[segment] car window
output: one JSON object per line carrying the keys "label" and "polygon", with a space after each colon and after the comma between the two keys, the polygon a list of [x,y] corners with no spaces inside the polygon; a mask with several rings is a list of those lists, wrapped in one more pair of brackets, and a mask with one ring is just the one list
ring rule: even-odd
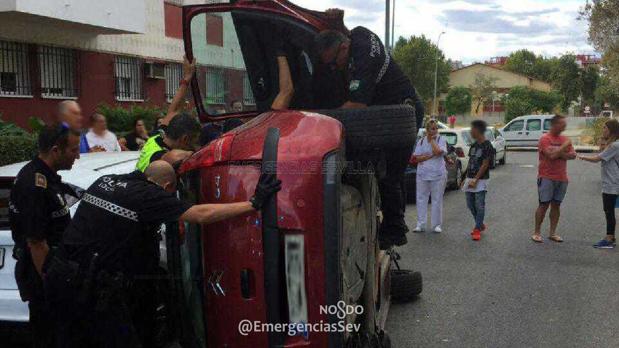
{"label": "car window", "polygon": [[485,135],[486,139],[490,141],[494,141],[495,139],[493,131],[491,129],[487,129],[485,133]]}
{"label": "car window", "polygon": [[505,130],[508,131],[512,132],[517,131],[522,131],[524,127],[524,120],[517,120],[519,121],[515,121],[506,127]]}
{"label": "car window", "polygon": [[449,145],[455,146],[457,143],[458,137],[457,139],[457,134],[453,133],[442,133],[439,135],[443,137],[446,139],[446,143]]}
{"label": "car window", "polygon": [[540,131],[541,129],[541,120],[539,119],[531,119],[527,121],[527,131]]}
{"label": "car window", "polygon": [[471,136],[470,131],[464,131],[461,133],[462,135],[463,140],[466,145],[471,145],[473,142],[473,140]]}
{"label": "car window", "polygon": [[544,124],[543,126],[545,131],[546,131],[550,130],[551,126],[551,119],[546,119],[544,120]]}
{"label": "car window", "polygon": [[3,229],[9,228],[9,209],[8,211],[9,204],[10,192],[12,185],[12,180],[8,179],[1,179],[0,184],[0,228]]}

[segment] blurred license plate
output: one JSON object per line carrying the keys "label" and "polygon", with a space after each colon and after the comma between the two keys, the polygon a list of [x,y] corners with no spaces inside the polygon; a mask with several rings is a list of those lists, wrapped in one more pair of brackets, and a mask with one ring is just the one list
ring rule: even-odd
{"label": "blurred license plate", "polygon": [[0,268],[1,270],[4,266],[5,250],[7,249],[3,248],[0,248]]}

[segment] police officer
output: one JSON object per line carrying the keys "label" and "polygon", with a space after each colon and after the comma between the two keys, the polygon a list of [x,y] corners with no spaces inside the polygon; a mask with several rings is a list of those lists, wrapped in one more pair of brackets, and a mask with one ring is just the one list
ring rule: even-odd
{"label": "police officer", "polygon": [[160,160],[150,164],[144,173],[138,171],[123,175],[109,175],[101,177],[88,188],[65,234],[65,247],[70,259],[79,263],[87,277],[93,274],[96,283],[91,306],[86,309],[89,314],[82,317],[93,320],[92,326],[84,331],[80,325],[81,318],[75,318],[76,329],[62,332],[72,337],[62,337],[61,341],[66,342],[65,347],[81,347],[91,344],[107,347],[155,347],[153,330],[155,314],[155,303],[152,298],[153,288],[152,278],[159,261],[158,230],[161,223],[180,220],[195,224],[207,224],[259,210],[270,196],[280,190],[281,183],[274,175],[263,174],[260,178],[251,201],[225,204],[211,204],[191,205],[178,199],[176,195],[176,176],[171,164]]}
{"label": "police officer", "polygon": [[44,295],[42,277],[46,272],[45,264],[51,249],[60,245],[63,232],[70,222],[70,216],[67,204],[67,196],[77,196],[69,186],[62,183],[57,171],[70,169],[79,155],[80,134],[70,130],[67,124],[44,127],[38,136],[38,156],[21,169],[10,192],[9,216],[13,239],[15,243],[14,256],[17,260],[15,271],[16,281],[23,301],[28,301],[33,342],[35,347],[51,347],[55,345],[53,320]]}
{"label": "police officer", "polygon": [[200,126],[196,119],[190,115],[185,113],[181,113],[173,117],[162,133],[149,138],[144,145],[141,151],[140,156],[136,165],[137,170],[144,172],[150,163],[159,160],[164,160],[173,165],[185,159],[191,155],[198,137],[200,130]]}
{"label": "police officer", "polygon": [[[334,69],[346,71],[349,81],[348,100],[340,107],[345,108],[362,108],[372,105],[383,105],[406,104],[412,105],[415,109],[417,128],[422,127],[424,112],[423,105],[410,81],[385,48],[378,36],[364,27],[355,27],[348,36],[339,31],[328,30],[320,33],[315,39],[315,48],[322,62]],[[404,148],[391,151],[386,154],[386,177],[379,182],[384,220],[381,224],[379,236],[381,249],[386,249],[395,244],[399,246],[406,244],[407,240],[405,234],[408,230],[404,220],[404,204],[403,185],[404,174],[412,149]]]}

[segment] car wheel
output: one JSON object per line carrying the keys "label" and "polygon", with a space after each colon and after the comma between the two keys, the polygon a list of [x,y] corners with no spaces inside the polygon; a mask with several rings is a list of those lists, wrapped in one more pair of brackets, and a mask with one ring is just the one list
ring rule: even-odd
{"label": "car wheel", "polygon": [[502,159],[499,162],[500,165],[504,165],[506,164],[507,156],[507,149],[504,150],[504,155]]}
{"label": "car wheel", "polygon": [[458,162],[457,165],[456,173],[456,177],[454,181],[449,187],[450,189],[455,190],[459,189],[462,181],[462,166],[460,162]]}
{"label": "car wheel", "polygon": [[329,116],[338,120],[343,124],[346,134],[347,147],[356,150],[382,148],[413,148],[416,138],[417,133],[415,113],[414,108],[408,105],[392,105],[388,106],[375,106],[359,109],[332,109],[311,111]]}
{"label": "car wheel", "polygon": [[413,300],[419,296],[423,289],[423,281],[421,273],[408,270],[391,270],[391,297],[394,302],[408,302]]}

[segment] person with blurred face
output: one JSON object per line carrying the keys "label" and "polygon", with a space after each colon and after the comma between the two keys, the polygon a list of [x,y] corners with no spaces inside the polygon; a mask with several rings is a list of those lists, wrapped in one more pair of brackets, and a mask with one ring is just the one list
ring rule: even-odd
{"label": "person with blurred face", "polygon": [[149,137],[144,121],[141,119],[136,119],[134,123],[133,131],[125,137],[119,140],[122,146],[124,146],[123,150],[134,151],[139,151],[143,146]]}
{"label": "person with blurred face", "polygon": [[231,112],[234,113],[240,113],[244,111],[243,104],[240,100],[236,100],[231,103]]}
{"label": "person with blurred face", "polygon": [[64,123],[71,129],[76,132],[80,133],[80,153],[84,153],[102,151],[102,149],[95,147],[91,148],[86,138],[86,134],[83,130],[83,117],[81,108],[77,102],[72,100],[66,100],[58,103],[56,113],[56,121],[60,124]]}
{"label": "person with blurred face", "polygon": [[92,127],[86,135],[86,138],[91,149],[98,149],[98,151],[113,152],[117,152],[121,151],[121,147],[115,134],[111,132],[107,129],[107,124],[105,116],[95,113],[92,117]]}
{"label": "person with blurred face", "polygon": [[416,182],[416,199],[418,220],[414,232],[423,232],[426,228],[428,199],[431,197],[432,202],[431,219],[433,232],[438,233],[442,233],[442,218],[443,198],[447,177],[446,163],[444,157],[447,152],[447,146],[446,139],[442,137],[438,134],[438,123],[433,119],[426,123],[426,135],[417,142],[414,153],[414,158],[417,163]]}
{"label": "person with blurred face", "polygon": [[616,240],[615,236],[616,230],[616,222],[615,211],[617,206],[619,194],[619,120],[613,119],[606,122],[603,129],[603,136],[606,146],[599,155],[591,156],[579,156],[578,159],[593,163],[601,163],[602,194],[603,208],[605,215],[607,228],[605,237],[594,245],[595,248],[604,249],[612,249],[616,247]]}
{"label": "person with blurred face", "polygon": [[22,300],[28,302],[30,318],[28,323],[32,328],[33,347],[55,347],[55,341],[53,313],[50,311],[43,288],[43,282],[46,276],[48,255],[51,248],[60,247],[62,240],[62,235],[71,220],[66,196],[78,197],[75,191],[61,181],[58,171],[71,169],[75,161],[80,156],[79,147],[80,139],[79,134],[71,129],[66,122],[53,126],[47,126],[40,131],[38,139],[38,155],[21,169],[16,178],[10,194],[9,211],[9,218],[13,239],[15,243],[14,254],[17,260],[15,271],[16,281]]}
{"label": "person with blurred face", "polygon": [[577,156],[570,140],[561,134],[567,127],[565,116],[557,115],[551,119],[551,128],[549,133],[543,135],[540,139],[538,147],[539,157],[538,178],[537,182],[538,190],[539,205],[535,214],[535,229],[531,238],[534,242],[542,243],[543,239],[541,235],[541,227],[548,209],[550,206],[550,223],[549,240],[556,242],[563,242],[563,239],[556,232],[560,216],[560,206],[566,195],[568,184],[567,165],[567,161],[575,159]]}

